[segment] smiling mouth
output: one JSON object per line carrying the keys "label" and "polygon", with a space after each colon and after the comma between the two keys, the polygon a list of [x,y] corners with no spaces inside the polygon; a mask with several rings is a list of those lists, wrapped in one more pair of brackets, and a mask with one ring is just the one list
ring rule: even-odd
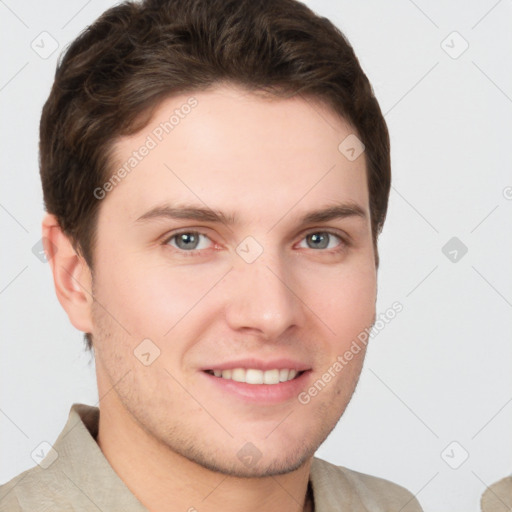
{"label": "smiling mouth", "polygon": [[274,385],[294,380],[301,376],[306,371],[298,371],[294,369],[273,369],[264,371],[257,369],[233,368],[235,369],[221,370],[203,370],[208,374],[216,377],[237,382],[249,384],[263,384]]}

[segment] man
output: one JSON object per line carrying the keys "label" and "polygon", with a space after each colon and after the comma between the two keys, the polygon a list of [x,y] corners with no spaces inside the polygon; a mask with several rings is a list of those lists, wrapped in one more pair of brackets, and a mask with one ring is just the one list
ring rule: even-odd
{"label": "man", "polygon": [[338,422],[350,400],[362,368],[369,329],[375,320],[378,235],[385,219],[390,183],[389,139],[386,125],[369,83],[347,41],[333,25],[294,0],[169,0],[124,3],[107,11],[70,46],[60,64],[40,122],[40,166],[47,214],[43,221],[43,235],[59,301],[95,355],[100,408],[74,403],[66,426],[43,462],[0,487],[0,510],[247,511],[421,511],[414,495],[394,483],[321,461],[313,455]]}

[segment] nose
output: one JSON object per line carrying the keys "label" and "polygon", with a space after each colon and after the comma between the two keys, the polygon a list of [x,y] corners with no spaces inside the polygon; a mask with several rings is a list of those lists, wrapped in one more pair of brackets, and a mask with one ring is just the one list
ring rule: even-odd
{"label": "nose", "polygon": [[238,258],[230,275],[227,309],[226,315],[229,326],[234,330],[256,335],[268,340],[275,340],[289,329],[293,327],[300,327],[305,317],[304,306],[299,294],[299,283],[293,278],[293,270],[277,255],[270,255],[270,251],[266,249],[261,256],[251,263],[246,262],[242,258]]}

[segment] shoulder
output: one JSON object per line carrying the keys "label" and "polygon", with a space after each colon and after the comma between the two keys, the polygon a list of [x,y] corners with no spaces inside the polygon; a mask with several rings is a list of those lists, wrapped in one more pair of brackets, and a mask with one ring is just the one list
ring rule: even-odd
{"label": "shoulder", "polygon": [[482,512],[507,512],[512,509],[512,476],[508,476],[496,482],[488,487],[481,497],[481,506]]}
{"label": "shoulder", "polygon": [[80,509],[90,501],[82,490],[84,482],[79,480],[73,475],[74,481],[68,473],[69,467],[57,461],[45,468],[37,465],[19,474],[7,482],[0,486],[0,512],[66,512]]}
{"label": "shoulder", "polygon": [[[313,485],[316,483],[317,490],[329,496],[329,500],[333,502],[337,500],[345,500],[348,504],[352,505],[354,510],[388,512],[399,510],[403,512],[423,512],[419,502],[411,492],[397,484],[385,479],[355,471],[342,466],[338,466],[321,459],[314,457],[311,470]],[[347,496],[351,497],[347,502]]]}
{"label": "shoulder", "polygon": [[[29,510],[26,506],[33,507],[32,497],[37,496],[41,500],[37,507],[37,511],[51,510],[45,506],[45,499],[52,490],[52,481],[45,477],[45,473],[38,465],[21,473],[0,486],[0,512],[19,512]],[[49,501],[47,505],[52,505]]]}
{"label": "shoulder", "polygon": [[0,486],[0,512],[17,512],[22,510],[21,506],[16,496],[16,494],[13,490],[19,483],[24,474],[24,472],[16,477]]}

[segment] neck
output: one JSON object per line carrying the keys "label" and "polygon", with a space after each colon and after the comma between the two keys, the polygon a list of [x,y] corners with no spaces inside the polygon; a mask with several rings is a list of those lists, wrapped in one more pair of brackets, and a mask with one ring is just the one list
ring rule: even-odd
{"label": "neck", "polygon": [[145,507],[152,512],[166,511],[170,509],[207,512],[237,512],[241,510],[248,512],[264,510],[268,512],[313,512],[313,502],[311,490],[308,484],[312,458],[296,470],[286,474],[257,478],[240,478],[212,471],[174,452],[167,446],[162,444],[147,432],[122,408],[114,407],[110,403],[99,406],[101,411],[98,432],[97,443],[111,466],[128,488]]}

